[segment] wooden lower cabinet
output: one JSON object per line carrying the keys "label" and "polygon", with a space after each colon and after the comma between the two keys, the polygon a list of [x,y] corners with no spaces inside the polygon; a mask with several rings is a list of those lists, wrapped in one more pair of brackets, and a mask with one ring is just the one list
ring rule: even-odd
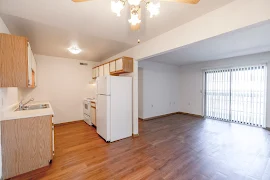
{"label": "wooden lower cabinet", "polygon": [[91,120],[92,124],[96,126],[96,104],[93,102],[91,102]]}
{"label": "wooden lower cabinet", "polygon": [[48,166],[53,157],[52,143],[52,116],[50,115],[48,116],[44,116],[19,119],[3,121],[1,123],[1,128],[2,134],[1,138],[2,142],[2,149],[3,171],[3,178],[5,179],[9,178],[46,166]]}

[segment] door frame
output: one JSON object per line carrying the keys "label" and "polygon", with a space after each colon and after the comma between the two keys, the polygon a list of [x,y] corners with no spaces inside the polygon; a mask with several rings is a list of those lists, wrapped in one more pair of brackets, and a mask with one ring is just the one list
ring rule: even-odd
{"label": "door frame", "polygon": [[206,118],[206,102],[207,104],[206,99],[206,82],[207,84],[206,77],[206,72],[207,70],[206,69],[202,71],[202,79],[203,77],[202,82],[203,84],[202,85],[203,89],[202,87],[202,113],[204,118]]}

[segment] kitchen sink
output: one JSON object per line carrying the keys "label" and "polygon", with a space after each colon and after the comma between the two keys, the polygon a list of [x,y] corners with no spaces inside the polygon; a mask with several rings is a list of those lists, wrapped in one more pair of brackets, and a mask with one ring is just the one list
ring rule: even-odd
{"label": "kitchen sink", "polygon": [[20,111],[31,110],[44,109],[49,108],[49,104],[38,104],[36,105],[31,105],[25,106],[21,109],[19,109],[19,108],[14,111]]}

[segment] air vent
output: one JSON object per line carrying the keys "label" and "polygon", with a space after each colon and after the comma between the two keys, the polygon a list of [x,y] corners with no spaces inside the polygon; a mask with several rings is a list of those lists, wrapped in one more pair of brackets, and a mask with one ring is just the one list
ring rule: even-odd
{"label": "air vent", "polygon": [[87,63],[80,63],[80,65],[88,66],[87,65],[89,64]]}

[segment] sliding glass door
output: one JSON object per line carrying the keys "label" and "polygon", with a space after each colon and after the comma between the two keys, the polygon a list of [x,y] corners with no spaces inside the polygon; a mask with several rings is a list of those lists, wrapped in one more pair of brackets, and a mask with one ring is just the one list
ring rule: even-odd
{"label": "sliding glass door", "polygon": [[217,70],[209,70],[205,72],[205,116],[209,118],[235,122],[252,125],[256,126],[265,127],[266,101],[266,82],[267,74],[265,65],[259,65],[255,66],[221,69]]}

